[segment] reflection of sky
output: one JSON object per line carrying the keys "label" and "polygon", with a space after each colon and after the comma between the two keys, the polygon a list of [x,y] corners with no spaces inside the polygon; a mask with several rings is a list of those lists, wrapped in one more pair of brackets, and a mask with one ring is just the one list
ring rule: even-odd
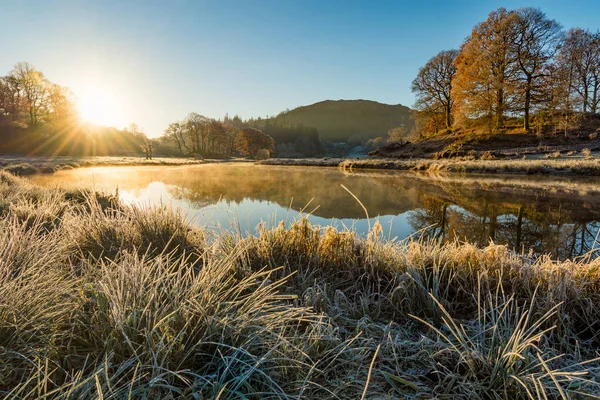
{"label": "reflection of sky", "polygon": [[[145,206],[162,204],[174,207],[182,212],[191,223],[211,229],[223,228],[228,230],[233,228],[243,234],[253,233],[259,223],[265,223],[269,226],[275,226],[281,221],[292,222],[303,214],[314,225],[326,226],[331,225],[339,229],[348,228],[353,230],[360,234],[366,234],[371,226],[377,221],[381,224],[385,237],[403,239],[414,232],[407,220],[408,213],[396,215],[386,215],[360,219],[344,218],[340,219],[336,218],[330,219],[300,213],[296,211],[268,201],[245,199],[238,203],[229,201],[221,200],[214,204],[202,207],[195,207],[188,202],[174,198],[168,190],[169,186],[155,181],[144,188],[132,190],[119,190],[119,197],[124,203]],[[310,206],[306,210],[312,210]]]}

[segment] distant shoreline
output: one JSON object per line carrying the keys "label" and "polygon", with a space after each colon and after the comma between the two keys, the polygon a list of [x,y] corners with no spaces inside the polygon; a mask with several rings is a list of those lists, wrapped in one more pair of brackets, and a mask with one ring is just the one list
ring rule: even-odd
{"label": "distant shoreline", "polygon": [[446,159],[441,160],[425,159],[411,159],[405,160],[381,158],[359,159],[340,159],[336,158],[306,159],[278,159],[277,158],[256,162],[260,165],[276,165],[328,167],[338,167],[346,170],[361,169],[406,170],[435,173],[463,173],[549,175],[553,174],[587,176],[600,176],[600,158],[579,159],[573,158],[541,159],[524,159],[476,160]]}
{"label": "distant shoreline", "polygon": [[23,176],[44,173],[51,173],[62,170],[84,167],[135,166],[175,166],[198,165],[213,163],[221,163],[242,162],[270,166],[333,167],[337,167],[346,170],[359,170],[363,169],[413,171],[428,173],[501,174],[580,176],[600,176],[600,157],[580,158],[511,159],[486,160],[444,159],[440,160],[426,159],[401,159],[379,158],[357,159],[333,158],[309,158],[295,159],[275,158],[259,161],[239,158],[222,160],[160,157],[147,160],[142,157],[37,157],[15,156],[0,156],[0,170],[5,170],[19,176]]}
{"label": "distant shoreline", "polygon": [[0,155],[0,170],[4,170],[19,176],[24,176],[37,174],[52,173],[62,170],[86,167],[138,166],[174,166],[197,165],[212,163],[245,162],[252,162],[255,160],[241,159],[199,159],[179,157],[154,157],[148,160],[141,156],[139,157],[129,156],[125,157],[113,156],[99,156],[83,157],[61,156],[54,157],[24,156]]}

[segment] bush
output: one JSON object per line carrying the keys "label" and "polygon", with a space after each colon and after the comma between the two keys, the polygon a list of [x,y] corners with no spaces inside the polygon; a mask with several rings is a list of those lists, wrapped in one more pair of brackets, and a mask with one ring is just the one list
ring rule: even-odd
{"label": "bush", "polygon": [[271,155],[269,150],[262,148],[264,149],[259,149],[256,153],[254,158],[257,160],[265,160],[270,158],[270,154]]}
{"label": "bush", "polygon": [[584,148],[581,152],[582,156],[587,159],[591,158],[592,154],[591,150],[588,148]]}

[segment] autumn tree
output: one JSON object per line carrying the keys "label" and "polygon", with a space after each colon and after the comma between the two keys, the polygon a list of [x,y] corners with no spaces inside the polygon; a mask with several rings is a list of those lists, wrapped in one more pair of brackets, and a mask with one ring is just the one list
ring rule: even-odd
{"label": "autumn tree", "polygon": [[239,133],[237,139],[237,148],[241,153],[250,155],[254,159],[257,155],[260,149],[267,149],[271,155],[274,151],[274,141],[272,137],[257,129],[251,128],[242,128]]}
{"label": "autumn tree", "polygon": [[47,89],[48,92],[47,97],[47,112],[48,116],[47,119],[51,122],[72,122],[73,118],[77,118],[77,111],[74,94],[67,88],[53,83],[49,83]]}
{"label": "autumn tree", "polygon": [[235,148],[236,144],[236,139],[239,133],[239,129],[232,121],[228,121],[223,123],[223,127],[224,129],[227,142],[226,148],[227,152],[227,156],[231,156]]}
{"label": "autumn tree", "polygon": [[17,96],[21,101],[22,106],[26,112],[29,118],[29,125],[34,126],[40,122],[43,110],[46,105],[48,91],[46,90],[47,86],[47,82],[42,72],[38,71],[31,65],[27,63],[18,63],[9,74],[9,80],[13,82],[18,91]]}
{"label": "autumn tree", "polygon": [[223,125],[220,121],[214,120],[210,120],[207,126],[208,138],[208,144],[207,151],[215,155],[221,155],[227,153],[226,147],[228,142],[228,139]]}
{"label": "autumn tree", "polygon": [[548,101],[550,96],[546,78],[550,75],[550,65],[562,36],[562,30],[560,24],[554,20],[548,19],[543,12],[535,8],[522,8],[514,12],[514,26],[515,32],[513,48],[513,53],[517,68],[518,91],[522,92],[522,107],[524,115],[524,129],[530,132],[530,115],[532,107]]}
{"label": "autumn tree", "polygon": [[448,130],[452,125],[452,110],[454,101],[452,95],[452,84],[454,76],[456,72],[455,60],[458,54],[458,50],[447,50],[439,53],[428,61],[424,66],[419,69],[419,73],[412,83],[412,90],[416,95],[416,99],[415,108],[424,114],[428,115],[443,114],[445,119],[445,125]]}
{"label": "autumn tree", "polygon": [[465,40],[455,61],[456,71],[452,92],[458,114],[465,118],[474,118],[487,117],[491,127],[498,129],[504,127],[504,117],[507,110],[511,110],[514,104],[515,89],[514,84],[516,68],[515,57],[513,50],[516,34],[515,13],[502,8],[490,13],[487,20],[475,26],[470,36]]}
{"label": "autumn tree", "polygon": [[60,121],[69,121],[76,115],[74,96],[68,89],[48,81],[43,74],[28,63],[18,63],[7,76],[0,78],[0,114],[7,116],[12,120],[34,128],[44,122],[56,123]]}

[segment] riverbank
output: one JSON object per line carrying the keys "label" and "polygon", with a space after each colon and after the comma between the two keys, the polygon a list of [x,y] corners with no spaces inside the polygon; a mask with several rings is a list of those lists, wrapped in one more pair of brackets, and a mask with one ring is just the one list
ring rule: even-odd
{"label": "riverbank", "polygon": [[556,174],[567,175],[600,176],[600,158],[578,159],[525,159],[477,160],[445,159],[441,160],[423,159],[411,159],[407,160],[371,158],[365,159],[334,159],[324,158],[322,159],[271,159],[257,162],[262,165],[277,165],[327,167],[339,167],[346,170],[371,169],[398,170],[406,170],[441,173],[443,172],[462,173],[505,174],[534,174],[545,175]]}
{"label": "riverbank", "polygon": [[177,157],[155,157],[150,160],[148,160],[143,157],[114,157],[110,156],[100,157],[66,157],[68,156],[46,157],[6,156],[0,156],[0,170],[4,170],[10,172],[15,175],[23,176],[41,173],[52,173],[61,170],[84,167],[103,166],[171,166],[194,165],[219,162],[249,162],[252,160],[242,159],[225,159],[221,160],[211,159],[200,159]]}
{"label": "riverbank", "polygon": [[242,158],[228,159],[222,160],[160,157],[146,160],[142,157],[30,157],[0,156],[0,169],[21,176],[43,173],[52,173],[60,170],[96,166],[177,166],[232,162],[245,162],[265,165],[319,167],[337,167],[347,170],[356,170],[365,169],[417,171],[431,173],[514,174],[600,176],[600,158],[595,157],[581,158],[562,157],[538,159],[514,159],[482,160],[448,159],[437,160],[427,159],[386,159],[378,158],[356,159],[332,158],[315,158],[295,159],[275,158],[259,161]]}
{"label": "riverbank", "polygon": [[495,244],[481,249],[469,244],[406,241],[398,243],[386,241],[377,224],[366,239],[332,229],[320,230],[302,220],[290,227],[264,228],[255,236],[242,238],[230,231],[211,237],[203,229],[190,226],[182,216],[166,208],[140,208],[124,205],[111,196],[82,190],[46,189],[0,171],[0,363],[0,396],[20,398],[118,398],[122,397],[169,398],[362,398],[582,398],[600,395],[600,362],[596,360],[600,334],[599,262],[587,257],[565,262],[518,256]]}

